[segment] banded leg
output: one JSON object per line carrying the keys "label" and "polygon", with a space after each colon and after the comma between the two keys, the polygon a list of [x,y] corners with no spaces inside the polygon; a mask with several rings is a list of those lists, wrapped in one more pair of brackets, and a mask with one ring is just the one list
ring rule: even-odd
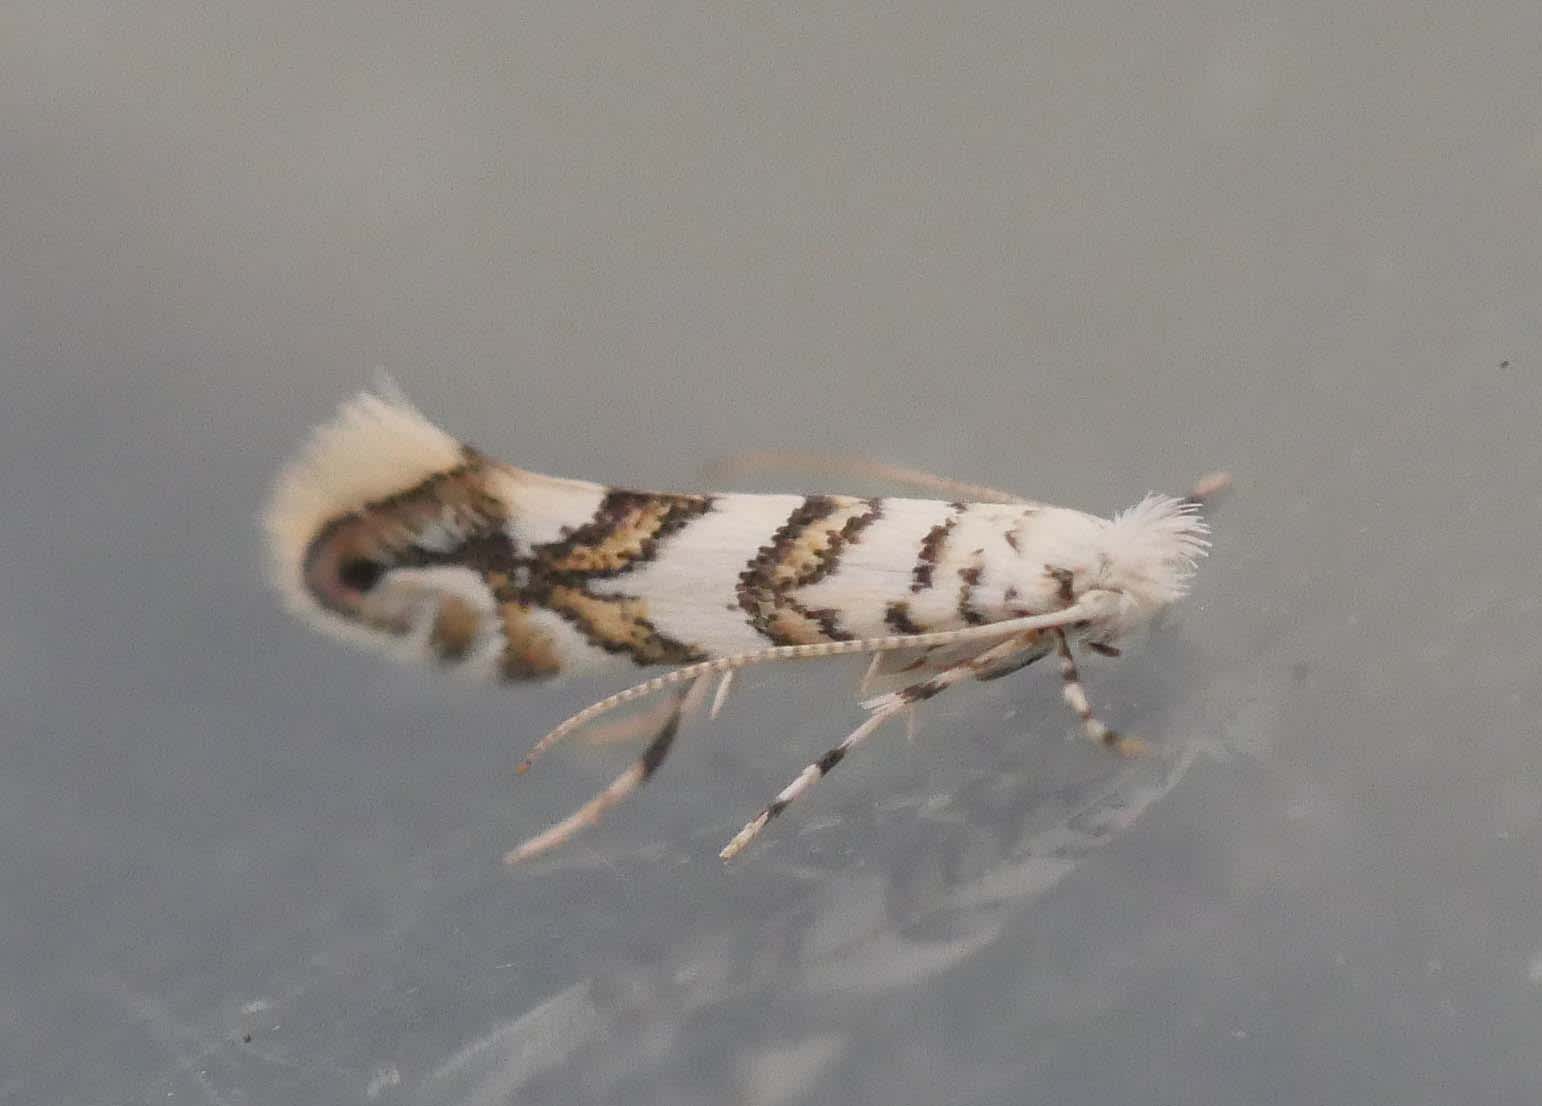
{"label": "banded leg", "polygon": [[1054,637],[1056,651],[1059,657],[1063,699],[1077,715],[1087,736],[1092,740],[1124,756],[1139,756],[1147,752],[1147,745],[1139,739],[1124,736],[1100,720],[1093,712],[1081,681],[1079,672],[1063,630],[1055,628],[1049,631]]}
{"label": "banded leg", "polygon": [[1050,650],[1044,643],[1040,642],[1037,647],[1023,655],[1011,658],[993,667],[975,672],[975,679],[981,682],[989,682],[1015,674],[1046,656]]}
{"label": "banded leg", "polygon": [[730,860],[746,847],[771,821],[841,762],[854,747],[864,741],[882,724],[898,714],[912,710],[915,704],[931,698],[976,673],[1003,662],[1035,644],[1038,632],[1031,632],[1014,636],[961,661],[929,678],[897,691],[869,700],[862,705],[872,713],[839,744],[802,770],[757,816],[744,826],[720,852],[721,860]]}
{"label": "banded leg", "polygon": [[875,653],[858,687],[858,697],[866,697],[874,686],[901,680],[915,681],[923,675],[933,673],[950,667],[969,653],[961,653],[955,648],[935,647],[887,653]]}
{"label": "banded leg", "polygon": [[604,719],[581,730],[574,738],[585,746],[595,747],[647,744],[656,739],[678,709],[674,697],[662,699],[630,714]]}
{"label": "banded leg", "polygon": [[708,681],[706,675],[698,677],[675,695],[673,707],[665,721],[639,758],[604,789],[566,818],[505,854],[504,863],[512,865],[534,857],[564,843],[582,831],[600,822],[606,811],[622,802],[644,784],[666,759],[686,713],[691,713],[700,706]]}
{"label": "banded leg", "polygon": [[[892,711],[926,701],[967,678],[992,679],[998,668],[1005,666],[1012,671],[1042,655],[1045,650],[1039,631],[1031,631],[1011,637],[984,650],[957,659],[927,678],[895,691],[873,697],[860,703],[868,711]],[[1021,655],[1026,652],[1030,654],[1025,661]]]}
{"label": "banded leg", "polygon": [[998,642],[1033,631],[1071,625],[1104,616],[1119,602],[1117,595],[1104,591],[1089,591],[1070,607],[1037,615],[1027,615],[995,623],[952,630],[793,645],[767,647],[690,664],[649,679],[597,701],[570,716],[540,739],[516,768],[516,774],[524,774],[544,752],[570,734],[625,705],[709,675],[721,676],[749,666],[772,662],[820,659],[839,656],[923,650],[977,643]]}

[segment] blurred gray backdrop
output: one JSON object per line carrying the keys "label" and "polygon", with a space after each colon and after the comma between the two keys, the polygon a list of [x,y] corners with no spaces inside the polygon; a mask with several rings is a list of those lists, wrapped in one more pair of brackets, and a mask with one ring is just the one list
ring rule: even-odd
{"label": "blurred gray backdrop", "polygon": [[[695,1103],[1535,1103],[1542,1100],[1542,770],[1538,547],[1542,545],[1542,9],[1532,0],[1464,5],[1289,3],[711,6],[674,4],[21,3],[0,10],[0,1097],[6,1104]],[[1169,751],[1153,764],[1115,767],[1074,741],[1047,671],[938,700],[914,741],[887,731],[730,867],[715,850],[776,788],[853,723],[856,665],[757,671],[718,722],[693,727],[648,793],[550,863],[506,873],[498,856],[608,780],[631,751],[572,745],[516,784],[510,770],[530,740],[614,681],[532,690],[469,687],[351,653],[286,618],[266,590],[254,517],[281,458],[380,366],[454,433],[526,467],[633,485],[699,488],[705,461],[746,448],[833,449],[945,471],[1104,513],[1223,465],[1238,477],[1193,597],[1143,652],[1087,672],[1102,711]]]}

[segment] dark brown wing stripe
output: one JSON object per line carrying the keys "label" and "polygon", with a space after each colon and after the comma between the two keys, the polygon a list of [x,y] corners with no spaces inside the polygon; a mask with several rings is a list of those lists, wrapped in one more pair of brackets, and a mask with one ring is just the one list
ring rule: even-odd
{"label": "dark brown wing stripe", "polygon": [[950,516],[943,522],[933,527],[923,539],[912,574],[911,592],[919,593],[933,587],[933,577],[936,565],[941,558],[948,536],[957,524],[959,516],[967,506],[961,503],[952,503]]}
{"label": "dark brown wing stripe", "polygon": [[592,579],[620,575],[654,559],[663,540],[712,508],[709,497],[613,491],[605,496],[593,519],[562,540],[537,546],[531,553],[551,576],[573,574]]}
{"label": "dark brown wing stripe", "polygon": [[[751,625],[773,643],[784,645],[848,639],[852,636],[839,626],[839,612],[831,608],[810,609],[799,603],[792,593],[826,578],[838,568],[842,553],[863,530],[882,516],[882,500],[856,500],[825,496],[806,497],[739,576],[737,598]],[[862,513],[850,513],[859,506]]]}
{"label": "dark brown wing stripe", "polygon": [[580,586],[554,585],[544,594],[543,604],[560,615],[581,632],[590,643],[610,653],[630,655],[639,665],[669,664],[678,665],[704,659],[704,654],[659,632],[647,618],[647,600],[628,596],[595,596]]}
{"label": "dark brown wing stripe", "polygon": [[[347,555],[366,560],[377,555],[391,567],[425,567],[444,563],[471,568],[483,577],[499,606],[505,645],[500,668],[507,679],[524,680],[554,675],[561,668],[559,647],[534,616],[542,608],[558,613],[598,649],[631,656],[639,665],[678,664],[701,659],[700,652],[662,634],[649,622],[646,599],[592,594],[589,581],[619,577],[656,557],[669,536],[712,509],[711,497],[620,492],[609,493],[590,521],[560,541],[521,550],[490,506],[497,503],[476,490],[478,474],[474,458],[468,464],[330,525],[317,540],[347,536]],[[474,643],[479,615],[458,598],[442,598],[429,640],[437,655],[447,662],[465,659]],[[449,511],[478,524],[462,542],[447,550],[391,546],[392,536],[417,530],[407,523]]]}
{"label": "dark brown wing stripe", "polygon": [[713,498],[704,496],[612,491],[605,496],[591,521],[560,540],[535,546],[524,563],[526,580],[511,597],[548,608],[563,617],[593,645],[609,653],[628,655],[639,665],[680,664],[702,659],[702,652],[660,633],[649,619],[647,600],[634,596],[592,594],[590,581],[616,578],[654,560],[671,535],[712,510]]}
{"label": "dark brown wing stripe", "polygon": [[811,496],[805,498],[776,532],[769,543],[761,548],[740,575],[737,592],[740,605],[753,619],[762,614],[762,606],[776,593],[779,575],[800,537],[808,527],[829,516],[836,508],[835,501],[825,496]]}
{"label": "dark brown wing stripe", "polygon": [[866,510],[861,514],[850,517],[839,530],[828,536],[828,545],[817,556],[813,565],[801,573],[793,586],[802,587],[818,582],[833,573],[838,567],[845,548],[858,539],[862,531],[882,517],[883,509],[881,499],[870,499],[865,501]]}
{"label": "dark brown wing stripe", "polygon": [[913,621],[908,603],[904,601],[893,601],[888,606],[885,613],[885,621],[897,634],[911,635],[925,632],[923,627]]}
{"label": "dark brown wing stripe", "polygon": [[983,550],[975,550],[971,564],[959,570],[960,585],[958,601],[958,611],[962,620],[968,625],[981,625],[989,620],[972,606],[975,589],[979,586],[983,573]]}

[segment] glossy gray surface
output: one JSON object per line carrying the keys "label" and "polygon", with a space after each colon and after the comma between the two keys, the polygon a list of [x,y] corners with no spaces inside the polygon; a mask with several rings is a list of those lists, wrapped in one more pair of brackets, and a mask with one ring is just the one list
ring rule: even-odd
{"label": "glossy gray surface", "polygon": [[[150,7],[66,2],[9,4],[0,18],[0,472],[0,1102],[22,1104],[675,1103],[1421,1103],[1542,1101],[1542,694],[1537,551],[1542,545],[1542,51],[1542,10],[1531,0],[1484,4],[1016,5],[737,12],[651,4],[563,6],[171,3]],[[522,691],[465,687],[348,652],[284,617],[264,588],[253,516],[281,457],[377,366],[389,368],[427,411],[483,448],[534,468],[639,485],[698,486],[702,462],[742,448],[845,448],[1104,512],[1223,464],[1238,476],[1194,597],[1146,651],[1088,674],[1104,712],[1165,744],[1188,770],[1164,796],[1157,763],[1116,770],[1073,741],[1043,671],[936,702],[914,744],[887,732],[728,869],[713,854],[746,815],[854,719],[848,667],[759,672],[716,725],[698,726],[642,799],[547,865],[506,874],[498,855],[608,779],[628,753],[570,747],[516,786],[509,773],[526,742],[611,683]]]}

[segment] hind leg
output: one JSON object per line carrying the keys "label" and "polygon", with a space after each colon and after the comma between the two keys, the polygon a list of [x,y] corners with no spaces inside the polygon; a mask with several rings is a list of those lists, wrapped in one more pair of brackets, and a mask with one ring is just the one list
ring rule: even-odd
{"label": "hind leg", "polygon": [[1091,739],[1125,756],[1140,756],[1147,751],[1146,743],[1137,738],[1126,737],[1100,720],[1092,710],[1067,640],[1063,631],[1057,628],[1050,631],[1055,640],[1055,648],[1060,660],[1060,672],[1062,679],[1062,697],[1080,719],[1084,733]]}
{"label": "hind leg", "polygon": [[610,808],[622,802],[642,786],[661,765],[670,751],[684,717],[700,708],[708,682],[704,675],[685,685],[675,696],[663,722],[640,757],[604,789],[566,818],[505,854],[504,862],[512,865],[534,857],[564,843],[585,829],[597,824]]}
{"label": "hind leg", "polygon": [[839,744],[808,765],[722,849],[719,857],[729,861],[741,851],[776,817],[829,773],[859,744],[864,741],[886,721],[970,677],[1016,659],[1016,655],[1034,646],[1039,635],[1035,632],[1012,637],[959,662],[927,679],[863,703],[872,713]]}

